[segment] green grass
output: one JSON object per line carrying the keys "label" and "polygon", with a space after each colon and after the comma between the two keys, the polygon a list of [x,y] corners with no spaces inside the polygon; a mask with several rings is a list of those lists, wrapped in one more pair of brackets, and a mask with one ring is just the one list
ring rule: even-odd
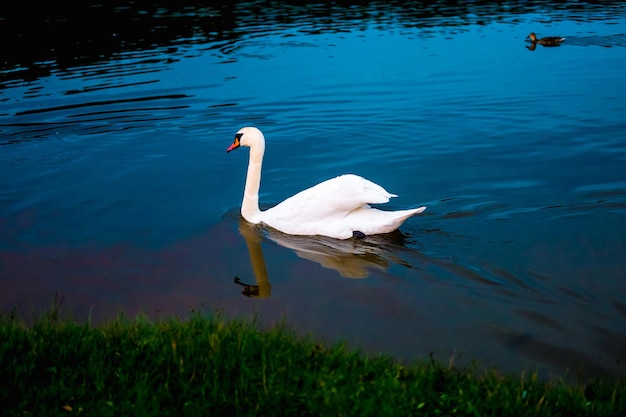
{"label": "green grass", "polygon": [[501,376],[495,370],[481,371],[476,368],[457,370],[431,360],[405,366],[388,357],[369,357],[340,345],[325,346],[312,339],[298,337],[281,326],[262,331],[251,321],[231,320],[194,314],[187,320],[174,319],[152,322],[145,318],[130,320],[121,317],[105,325],[95,326],[60,319],[53,313],[28,325],[12,316],[0,318],[0,416],[96,415],[101,416],[368,416],[535,416],[592,416],[626,415],[626,382],[594,382],[581,385],[539,381],[535,376]]}

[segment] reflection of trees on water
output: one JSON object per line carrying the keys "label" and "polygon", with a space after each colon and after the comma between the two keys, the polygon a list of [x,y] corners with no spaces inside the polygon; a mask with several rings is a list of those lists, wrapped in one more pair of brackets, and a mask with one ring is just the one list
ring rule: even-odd
{"label": "reflection of trees on water", "polygon": [[514,1],[483,1],[467,2],[449,1],[427,2],[416,1],[364,2],[357,4],[350,2],[327,2],[305,5],[299,2],[176,1],[166,0],[161,2],[114,0],[105,2],[46,2],[35,4],[28,2],[3,2],[0,35],[5,46],[0,70],[8,71],[2,77],[21,78],[34,78],[48,73],[53,64],[63,68],[109,59],[119,52],[171,47],[175,50],[179,44],[192,42],[205,43],[212,42],[226,47],[242,37],[262,35],[269,31],[275,32],[281,28],[294,29],[301,33],[331,33],[358,30],[373,26],[383,28],[390,26],[422,29],[423,36],[431,36],[451,28],[458,30],[467,25],[484,24],[528,13],[550,14],[551,21],[591,18],[597,10],[606,18],[623,13],[625,6],[623,2],[601,1],[580,3],[539,1],[530,2]]}

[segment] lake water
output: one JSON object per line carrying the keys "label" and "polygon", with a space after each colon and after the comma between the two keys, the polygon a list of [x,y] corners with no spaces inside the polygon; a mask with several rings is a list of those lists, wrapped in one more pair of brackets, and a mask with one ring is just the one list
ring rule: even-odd
{"label": "lake water", "polygon": [[[62,297],[62,313],[100,323],[122,312],[160,318],[188,315],[191,309],[220,310],[227,316],[246,317],[256,314],[265,326],[285,320],[289,327],[331,342],[342,339],[365,352],[390,354],[403,360],[438,358],[463,362],[471,359],[512,372],[539,370],[544,377],[621,377],[626,371],[626,2],[566,3],[532,2],[449,2],[426,7],[419,2],[309,5],[224,2],[222,6],[136,1],[83,4],[78,11],[53,4],[6,13],[0,25],[3,48],[0,77],[0,310],[29,318]],[[248,225],[239,215],[248,155],[247,149],[225,154],[238,128],[257,125],[266,135],[267,144],[260,198],[266,208],[301,190],[340,173],[357,172],[399,195],[384,208],[397,209],[426,205],[427,211],[408,220],[398,233],[352,241],[295,237]],[[531,32],[568,37],[561,47],[531,49],[524,38]]]}

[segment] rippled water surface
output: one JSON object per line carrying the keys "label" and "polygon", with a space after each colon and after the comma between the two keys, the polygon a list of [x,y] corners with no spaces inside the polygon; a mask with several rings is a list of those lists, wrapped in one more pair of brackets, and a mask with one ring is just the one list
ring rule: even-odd
{"label": "rippled water surface", "polygon": [[[28,316],[48,307],[56,294],[64,298],[62,309],[79,320],[105,321],[120,312],[158,317],[185,316],[192,308],[219,309],[229,315],[249,317],[255,311],[267,325],[285,318],[291,327],[330,341],[340,339],[369,352],[381,352],[408,360],[426,358],[430,352],[447,361],[452,355],[510,371],[539,369],[543,375],[624,376],[626,342],[626,6],[623,2],[565,5],[540,2],[455,3],[426,7],[418,3],[369,3],[363,6],[226,3],[220,7],[166,3],[158,7],[140,2],[83,5],[80,15],[58,8],[5,14],[0,35],[14,46],[0,64],[0,309]],[[427,204],[425,213],[408,220],[398,233],[353,241],[295,237],[248,225],[239,215],[248,149],[225,154],[236,130],[254,124],[264,131],[267,143],[260,199],[266,208],[302,189],[341,173],[355,172],[400,195],[385,206],[392,210]],[[567,37],[561,47],[533,47],[524,39],[529,32]]]}

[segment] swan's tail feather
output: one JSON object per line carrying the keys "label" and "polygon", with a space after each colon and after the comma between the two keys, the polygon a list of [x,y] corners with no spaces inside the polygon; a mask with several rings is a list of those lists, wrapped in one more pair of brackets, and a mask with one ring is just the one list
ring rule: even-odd
{"label": "swan's tail feather", "polygon": [[393,227],[392,231],[400,227],[405,220],[412,216],[423,212],[426,208],[426,205],[418,208],[413,209],[401,210],[392,213],[396,214],[392,222],[392,227]]}
{"label": "swan's tail feather", "polygon": [[422,212],[427,208],[424,206],[418,208],[395,211],[382,211],[378,212],[383,216],[387,216],[387,220],[372,229],[368,234],[390,233],[396,230],[410,217],[417,214]]}

